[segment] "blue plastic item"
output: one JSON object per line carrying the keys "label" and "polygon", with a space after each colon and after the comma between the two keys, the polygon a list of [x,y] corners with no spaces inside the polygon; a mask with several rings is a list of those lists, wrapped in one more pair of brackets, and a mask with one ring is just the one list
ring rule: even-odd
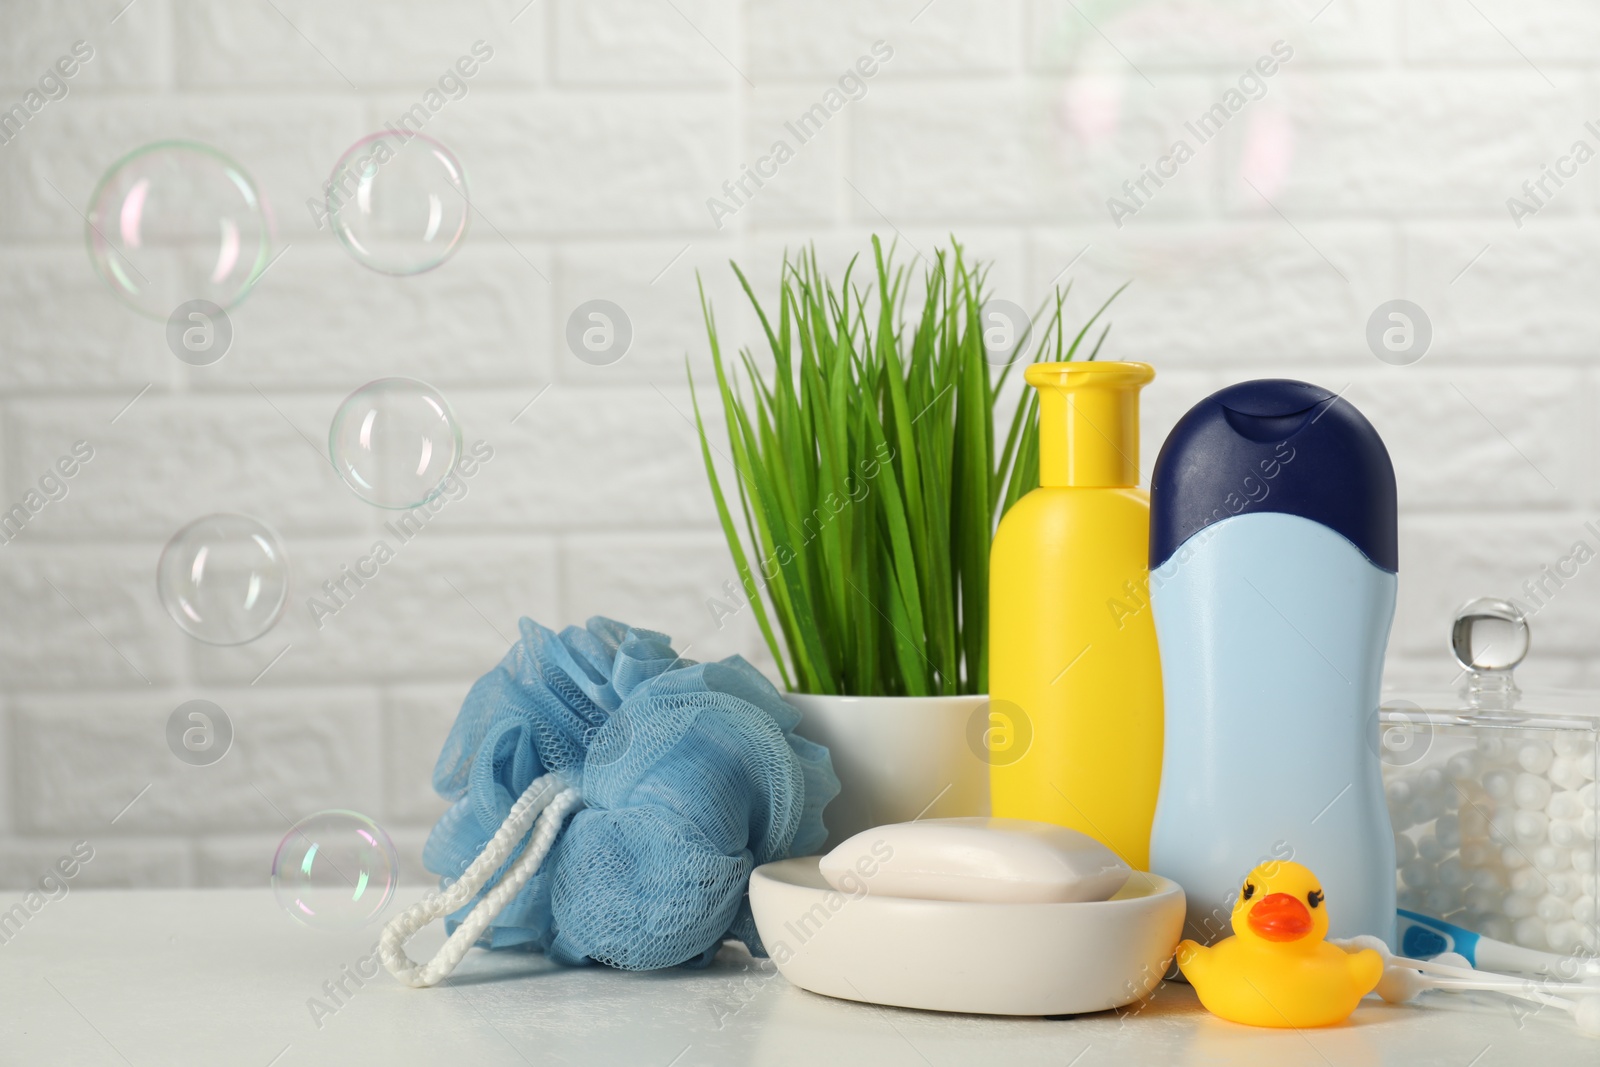
{"label": "blue plastic item", "polygon": [[[724,938],[735,937],[762,953],[745,892],[755,865],[819,849],[826,835],[821,812],[840,789],[827,749],[793,733],[800,716],[759,672],[737,655],[716,663],[696,663],[676,655],[666,635],[598,617],[558,634],[524,618],[520,638],[498,667],[477,681],[468,694],[435,768],[434,788],[453,804],[432,830],[424,851],[424,864],[448,881],[458,878],[506,818],[514,801],[545,772],[562,772],[580,784],[583,806],[562,828],[546,860],[479,941],[491,948],[525,946],[569,965],[594,961],[634,970],[709,963]],[[452,930],[469,909],[451,915]],[[514,863],[526,841],[499,870]]]}
{"label": "blue plastic item", "polygon": [[1180,420],[1158,457],[1152,480],[1151,598],[1160,649],[1166,706],[1162,780],[1151,840],[1151,869],[1184,885],[1188,900],[1188,935],[1206,944],[1227,934],[1232,907],[1246,873],[1265,860],[1293,860],[1317,871],[1333,901],[1331,937],[1372,934],[1394,944],[1396,905],[1393,835],[1383,792],[1375,720],[1383,663],[1396,597],[1395,480],[1387,452],[1373,427],[1347,402],[1306,383],[1272,380],[1235,385],[1204,400]]}
{"label": "blue plastic item", "polygon": [[1398,912],[1398,950],[1402,955],[1417,959],[1430,959],[1445,952],[1456,952],[1477,968],[1476,950],[1481,935],[1460,926],[1401,908]]}
{"label": "blue plastic item", "polygon": [[1322,387],[1288,379],[1261,379],[1224,388],[1194,407],[1172,430],[1158,458],[1151,484],[1150,570],[1155,571],[1175,553],[1181,544],[1206,527],[1240,513],[1277,512],[1302,516],[1342,534],[1376,566],[1393,574],[1398,570],[1396,483],[1388,453],[1376,431],[1354,407]]}
{"label": "blue plastic item", "polygon": [[1400,908],[1398,912],[1398,941],[1401,954],[1416,959],[1428,959],[1446,952],[1453,952],[1462,956],[1475,968],[1491,971],[1509,971],[1527,975],[1542,974],[1559,981],[1579,980],[1593,982],[1600,979],[1600,959],[1583,952],[1568,954],[1542,951],[1495,940],[1446,920]]}

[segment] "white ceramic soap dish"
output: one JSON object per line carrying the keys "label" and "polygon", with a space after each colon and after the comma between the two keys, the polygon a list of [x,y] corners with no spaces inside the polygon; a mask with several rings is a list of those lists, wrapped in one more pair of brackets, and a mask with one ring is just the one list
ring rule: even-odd
{"label": "white ceramic soap dish", "polygon": [[869,881],[866,893],[854,896],[834,890],[821,876],[818,856],[772,862],[757,868],[750,879],[750,900],[761,939],[781,974],[793,984],[816,993],[855,1001],[943,1011],[1008,1015],[1078,1014],[1120,1007],[1146,996],[1165,973],[1182,932],[1186,904],[1183,889],[1170,879],[1136,871],[1118,893],[1106,901],[1067,903],[985,903],[941,901],[872,895]]}

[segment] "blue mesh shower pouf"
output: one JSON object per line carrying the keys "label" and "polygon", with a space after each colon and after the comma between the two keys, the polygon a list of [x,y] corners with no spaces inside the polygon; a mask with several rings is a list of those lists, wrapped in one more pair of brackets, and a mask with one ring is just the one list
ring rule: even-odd
{"label": "blue mesh shower pouf", "polygon": [[[723,940],[733,936],[763,954],[745,893],[755,865],[818,850],[825,838],[822,809],[840,790],[827,749],[793,733],[800,715],[759,672],[738,655],[715,663],[694,663],[675,654],[666,635],[597,617],[558,634],[524,617],[519,640],[496,668],[478,680],[468,694],[435,768],[434,787],[453,805],[432,830],[423,861],[448,884],[460,876],[500,828],[519,797],[542,775],[574,784],[583,805],[560,829],[541,866],[500,912],[478,942],[492,948],[532,947],[567,965],[595,961],[630,970],[707,964]],[[523,839],[495,874],[506,871],[529,844]],[[448,916],[452,930],[463,920],[471,904]]]}

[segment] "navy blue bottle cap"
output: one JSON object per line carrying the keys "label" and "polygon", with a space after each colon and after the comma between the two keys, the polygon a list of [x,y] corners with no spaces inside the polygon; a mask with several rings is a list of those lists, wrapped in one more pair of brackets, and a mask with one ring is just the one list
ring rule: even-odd
{"label": "navy blue bottle cap", "polygon": [[1329,527],[1353,543],[1373,564],[1389,572],[1398,572],[1396,483],[1390,456],[1376,431],[1351,403],[1321,387],[1288,379],[1260,379],[1230,386],[1201,401],[1179,421],[1161,448],[1151,480],[1150,570],[1164,564],[1186,540],[1207,526],[1235,515],[1267,511],[1298,515]]}

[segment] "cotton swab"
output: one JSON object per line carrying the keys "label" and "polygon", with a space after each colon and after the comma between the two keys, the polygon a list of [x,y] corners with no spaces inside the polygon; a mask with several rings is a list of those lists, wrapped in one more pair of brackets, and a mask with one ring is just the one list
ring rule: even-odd
{"label": "cotton swab", "polygon": [[1455,953],[1447,953],[1430,960],[1418,960],[1393,955],[1381,939],[1366,934],[1355,938],[1331,942],[1351,952],[1370,947],[1384,957],[1385,969],[1376,991],[1388,1003],[1404,1003],[1429,990],[1450,991],[1493,991],[1546,1006],[1560,1008],[1571,1013],[1579,1030],[1592,1036],[1600,1036],[1600,986],[1571,982],[1539,982],[1532,979],[1478,971],[1463,957]]}

